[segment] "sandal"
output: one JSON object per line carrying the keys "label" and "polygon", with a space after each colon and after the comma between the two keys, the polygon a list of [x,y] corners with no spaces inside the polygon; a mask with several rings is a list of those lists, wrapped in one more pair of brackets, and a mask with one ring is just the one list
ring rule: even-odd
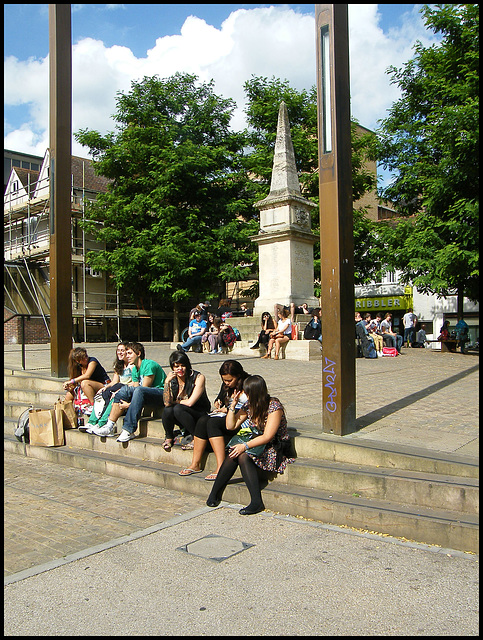
{"label": "sandal", "polygon": [[183,476],[189,476],[193,474],[201,473],[201,469],[199,470],[194,470],[189,468],[185,468],[178,473],[178,475]]}
{"label": "sandal", "polygon": [[173,442],[172,439],[166,439],[163,443],[162,445],[164,449],[164,450],[169,452],[171,450]]}
{"label": "sandal", "polygon": [[209,481],[213,481],[216,480],[217,477],[217,473],[212,473],[205,477],[205,480]]}
{"label": "sandal", "polygon": [[181,447],[182,450],[193,450],[194,448],[194,444],[193,442],[189,442],[191,443],[183,444]]}

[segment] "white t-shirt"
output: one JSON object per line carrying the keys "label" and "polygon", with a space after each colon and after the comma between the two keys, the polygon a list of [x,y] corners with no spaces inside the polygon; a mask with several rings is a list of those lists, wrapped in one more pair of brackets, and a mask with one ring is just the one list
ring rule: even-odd
{"label": "white t-shirt", "polygon": [[[287,318],[283,319],[279,319],[277,326],[277,330],[280,332],[283,331],[284,335],[292,336],[291,335],[291,325],[292,323],[290,318]],[[288,325],[287,325],[284,330],[283,328],[288,321]]]}

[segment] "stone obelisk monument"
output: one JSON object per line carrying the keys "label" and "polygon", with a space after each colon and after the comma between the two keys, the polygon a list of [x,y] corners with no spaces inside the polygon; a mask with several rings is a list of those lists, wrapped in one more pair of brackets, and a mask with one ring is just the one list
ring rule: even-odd
{"label": "stone obelisk monument", "polygon": [[259,296],[254,303],[254,316],[267,311],[273,313],[274,304],[288,305],[292,303],[298,306],[306,302],[309,307],[319,307],[319,301],[314,295],[313,246],[318,237],[311,232],[311,217],[310,212],[316,205],[302,197],[298,178],[286,104],[281,102],[279,110],[273,168],[269,196],[253,205],[260,210],[260,230],[258,236],[252,236],[251,241],[258,243],[259,257]]}

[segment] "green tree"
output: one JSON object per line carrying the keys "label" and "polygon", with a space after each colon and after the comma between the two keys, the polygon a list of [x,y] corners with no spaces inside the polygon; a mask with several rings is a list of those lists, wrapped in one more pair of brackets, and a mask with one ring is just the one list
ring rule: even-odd
{"label": "green tree", "polygon": [[85,228],[106,244],[106,250],[89,254],[89,262],[96,268],[108,272],[117,288],[129,293],[136,299],[148,293],[173,301],[176,319],[179,302],[192,297],[207,297],[220,294],[224,280],[245,278],[251,268],[243,266],[250,243],[248,236],[256,232],[256,220],[251,205],[250,184],[241,163],[245,141],[243,136],[228,129],[235,104],[214,94],[212,83],[198,84],[195,75],[176,74],[170,78],[146,77],[141,81],[132,83],[130,92],[117,95],[116,131],[103,136],[95,131],[84,130],[76,133],[76,139],[90,149],[97,173],[112,179],[112,187],[87,210]]}
{"label": "green tree", "polygon": [[394,173],[395,178],[382,195],[395,203],[399,212],[410,219],[386,229],[385,237],[393,266],[401,270],[403,281],[413,283],[418,291],[443,297],[458,291],[458,314],[463,312],[463,295],[475,301],[479,299],[479,6],[475,4],[459,5],[441,4],[423,7],[422,11],[428,28],[443,36],[440,44],[425,48],[418,42],[415,46],[415,56],[400,69],[389,68],[393,83],[401,89],[402,96],[392,107],[379,132],[380,140],[378,156],[382,163]]}
{"label": "green tree", "polygon": [[[316,89],[298,91],[290,87],[289,83],[275,78],[253,77],[244,84],[248,102],[246,111],[249,128],[246,133],[251,150],[244,163],[252,175],[257,176],[256,186],[259,200],[268,195],[272,169],[279,107],[282,100],[287,104],[291,134],[302,193],[308,199],[317,204],[319,200],[317,105]],[[365,216],[365,209],[356,208],[354,212],[354,244],[355,280],[357,284],[368,282],[380,274],[385,251],[378,233],[378,225]],[[367,170],[365,162],[374,154],[375,136],[370,133],[362,135],[353,122],[352,127],[352,193],[354,202],[376,187],[376,176]],[[316,280],[320,279],[320,241],[314,247],[314,272]],[[312,231],[318,235],[320,226],[319,213],[317,208],[312,214]],[[316,287],[315,294],[319,295],[321,287]]]}

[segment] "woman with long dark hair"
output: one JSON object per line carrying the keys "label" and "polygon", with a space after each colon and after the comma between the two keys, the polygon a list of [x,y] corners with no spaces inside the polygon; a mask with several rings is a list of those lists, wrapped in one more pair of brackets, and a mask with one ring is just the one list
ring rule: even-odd
{"label": "woman with long dark hair", "polygon": [[261,330],[259,333],[256,343],[249,348],[253,349],[257,349],[261,344],[267,348],[271,335],[275,329],[275,324],[273,318],[269,312],[263,312],[261,316]]}
{"label": "woman with long dark hair", "polygon": [[63,387],[66,392],[65,400],[74,400],[76,387],[80,385],[82,391],[93,406],[95,394],[108,383],[110,382],[110,378],[104,368],[96,358],[88,356],[86,349],[82,347],[72,348],[69,354],[68,363],[68,373],[70,380],[64,383]]}
{"label": "woman with long dark hair", "polygon": [[260,487],[259,470],[271,472],[283,473],[288,463],[294,462],[294,458],[290,457],[290,440],[284,408],[278,399],[269,395],[265,381],[261,376],[253,375],[246,378],[243,384],[243,389],[248,399],[246,404],[237,410],[237,402],[242,392],[235,392],[232,397],[226,420],[226,428],[236,434],[228,443],[228,453],[219,471],[206,504],[211,507],[217,506],[222,498],[223,491],[239,466],[251,498],[250,504],[239,511],[240,515],[252,515],[264,510]]}
{"label": "woman with long dark hair", "polygon": [[[184,431],[194,437],[195,427],[198,419],[210,411],[210,402],[206,393],[204,375],[192,369],[191,363],[187,354],[181,351],[175,351],[170,355],[169,362],[171,369],[164,383],[164,407],[162,415],[162,420],[166,438],[163,444],[164,449],[169,451],[173,445],[174,435],[174,428],[177,423]],[[194,448],[186,445],[182,448]]]}
{"label": "woman with long dark hair", "polygon": [[[182,476],[188,476],[201,471],[201,459],[209,441],[216,458],[217,464],[216,470],[204,479],[209,480],[215,480],[219,469],[225,458],[225,446],[234,433],[226,428],[226,418],[234,393],[243,391],[243,383],[249,374],[245,372],[242,365],[237,360],[227,360],[220,366],[219,373],[222,379],[222,384],[219,392],[214,402],[215,411],[210,414],[202,416],[197,422],[194,435],[194,450],[191,465],[178,473]],[[242,406],[247,397],[242,394],[238,399],[238,406]]]}

